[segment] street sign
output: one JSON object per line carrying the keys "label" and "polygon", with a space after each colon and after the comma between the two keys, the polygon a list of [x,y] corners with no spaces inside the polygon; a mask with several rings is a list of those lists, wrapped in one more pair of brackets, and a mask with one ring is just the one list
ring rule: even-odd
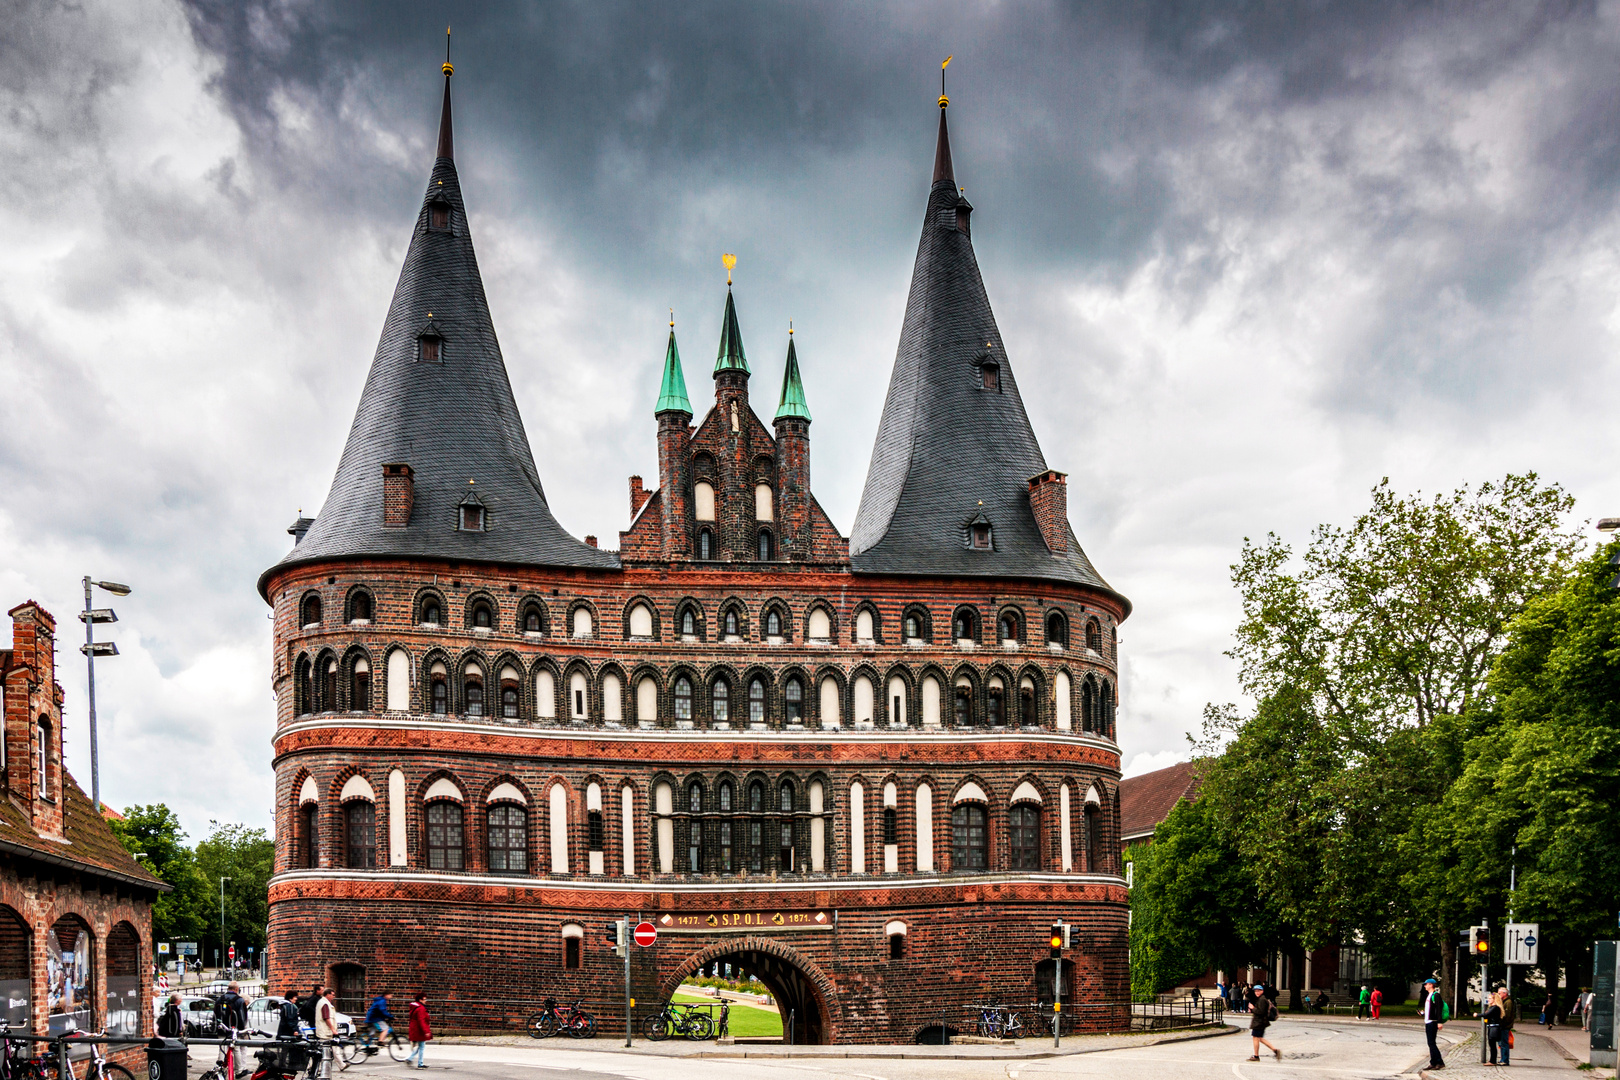
{"label": "street sign", "polygon": [[170,947],[168,942],[162,942],[158,943],[157,950],[159,955],[168,955],[170,952]]}
{"label": "street sign", "polygon": [[637,945],[643,947],[649,947],[656,943],[658,932],[656,927],[652,922],[642,921],[634,928],[634,940]]}
{"label": "street sign", "polygon": [[1504,961],[1507,965],[1522,966],[1538,966],[1539,923],[1508,923],[1504,929]]}
{"label": "street sign", "polygon": [[181,955],[198,955],[198,943],[194,942],[176,942],[175,945],[176,952]]}

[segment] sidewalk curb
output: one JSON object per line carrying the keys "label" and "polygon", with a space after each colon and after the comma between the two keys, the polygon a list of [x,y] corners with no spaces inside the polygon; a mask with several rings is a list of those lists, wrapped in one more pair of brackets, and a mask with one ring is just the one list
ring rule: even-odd
{"label": "sidewalk curb", "polygon": [[[535,1045],[557,1050],[613,1053],[674,1060],[703,1059],[739,1060],[814,1059],[951,1060],[1037,1060],[1204,1039],[1239,1033],[1240,1029],[1228,1026],[1221,1029],[1168,1033],[1128,1046],[1062,1048],[1040,1052],[1000,1054],[958,1054],[905,1052],[874,1053],[870,1051],[913,1044],[846,1044],[831,1052],[760,1052],[708,1050],[691,1053],[659,1053],[652,1051],[628,1050],[620,1044],[609,1047],[588,1045],[584,1040],[556,1044],[549,1040],[537,1040]],[[455,1037],[458,1045],[504,1046],[509,1044],[481,1042],[477,1037]],[[1069,1036],[1083,1040],[1092,1036]]]}

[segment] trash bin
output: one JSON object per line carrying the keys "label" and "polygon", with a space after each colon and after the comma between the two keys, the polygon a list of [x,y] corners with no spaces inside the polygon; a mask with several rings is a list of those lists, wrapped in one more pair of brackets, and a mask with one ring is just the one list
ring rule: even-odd
{"label": "trash bin", "polygon": [[187,1046],[178,1039],[155,1037],[146,1044],[149,1080],[185,1080],[187,1073]]}

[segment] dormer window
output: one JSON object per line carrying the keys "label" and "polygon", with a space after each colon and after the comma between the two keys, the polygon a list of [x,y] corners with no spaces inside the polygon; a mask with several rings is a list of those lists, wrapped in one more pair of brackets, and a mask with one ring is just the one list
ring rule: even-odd
{"label": "dormer window", "polygon": [[980,365],[981,388],[986,391],[999,391],[999,368],[994,362],[985,362]]}
{"label": "dormer window", "polygon": [[432,230],[445,230],[449,228],[450,216],[450,207],[448,203],[436,201],[429,205],[429,225]]}
{"label": "dormer window", "polygon": [[421,362],[438,363],[442,362],[442,350],[443,338],[437,334],[429,332],[422,335],[419,339],[419,358]]}
{"label": "dormer window", "polygon": [[485,509],[476,494],[470,492],[458,507],[458,530],[472,532],[486,531],[487,523]]}
{"label": "dormer window", "polygon": [[973,549],[988,550],[992,547],[991,526],[987,523],[974,523],[971,527],[971,541]]}

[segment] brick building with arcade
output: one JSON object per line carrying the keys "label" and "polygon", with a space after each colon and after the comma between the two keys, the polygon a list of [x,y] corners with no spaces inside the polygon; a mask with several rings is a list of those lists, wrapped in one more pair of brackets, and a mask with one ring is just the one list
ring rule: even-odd
{"label": "brick building with arcade", "polygon": [[656,400],[657,487],[629,478],[629,523],[615,553],[569,536],[552,516],[510,386],[477,267],[454,160],[448,64],[436,160],[346,446],[322,511],[293,525],[294,548],[258,581],[273,610],[277,869],[270,888],[270,946],[275,979],[285,984],[330,981],[350,1005],[379,990],[432,993],[439,1023],[456,1029],[511,1026],[544,994],[589,1002],[608,1031],[622,1024],[623,969],[603,931],[627,912],[661,928],[657,946],[633,951],[633,990],[645,1008],[700,969],[726,963],[754,974],[793,1012],[798,1042],[905,1041],[975,1000],[1051,1000],[1047,929],[1057,919],[1074,925],[1064,996],[1079,1003],[1127,1001],[1127,899],[1118,849],[1117,628],[1130,606],[1091,566],[1068,522],[1065,475],[1048,467],[1033,433],[972,252],[971,208],[955,182],[942,99],[933,177],[898,351],[860,508],[846,539],[811,493],[811,415],[791,335],[769,424],[751,402],[751,368],[729,283],[710,402],[693,409],[672,325]]}
{"label": "brick building with arcade", "polygon": [[[63,752],[63,690],[56,680],[56,623],[48,611],[32,600],[10,609],[12,647],[0,650],[0,838],[0,1017],[11,1031],[46,1035],[105,1030],[118,1036],[151,1034],[152,902],[170,888],[142,867],[122,845],[65,768]],[[116,1057],[131,1065],[141,1054],[126,1050]]]}

